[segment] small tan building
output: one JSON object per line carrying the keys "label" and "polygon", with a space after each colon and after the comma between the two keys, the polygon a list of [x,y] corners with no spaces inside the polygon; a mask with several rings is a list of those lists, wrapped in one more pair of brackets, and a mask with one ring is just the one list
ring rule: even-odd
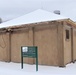
{"label": "small tan building", "polygon": [[[15,62],[21,62],[21,46],[38,46],[38,63],[42,65],[61,66],[64,66],[69,63],[72,62],[74,62],[76,59],[76,45],[75,47],[76,43],[76,24],[74,22],[67,18],[56,14],[50,13],[50,12],[39,9],[40,10],[37,10],[33,12],[28,14],[12,20],[1,24],[0,27],[0,61]],[[31,58],[24,58],[24,62],[26,63],[33,64],[35,63],[35,59]]]}

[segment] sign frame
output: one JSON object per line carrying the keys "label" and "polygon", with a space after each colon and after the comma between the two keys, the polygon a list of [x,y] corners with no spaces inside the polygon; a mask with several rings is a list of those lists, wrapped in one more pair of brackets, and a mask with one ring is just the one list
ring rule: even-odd
{"label": "sign frame", "polygon": [[35,58],[36,60],[36,71],[38,71],[38,47],[36,46],[21,46],[21,69],[23,69],[23,58],[26,57],[31,58]]}

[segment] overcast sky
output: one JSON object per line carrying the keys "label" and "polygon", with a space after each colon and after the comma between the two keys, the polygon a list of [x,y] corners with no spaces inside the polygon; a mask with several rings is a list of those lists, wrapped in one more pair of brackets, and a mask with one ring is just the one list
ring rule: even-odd
{"label": "overcast sky", "polygon": [[25,14],[40,8],[48,11],[53,12],[55,10],[60,10],[61,11],[61,15],[64,16],[69,17],[73,20],[76,21],[76,0],[0,0],[0,17],[4,20],[15,18],[20,16],[25,15]]}

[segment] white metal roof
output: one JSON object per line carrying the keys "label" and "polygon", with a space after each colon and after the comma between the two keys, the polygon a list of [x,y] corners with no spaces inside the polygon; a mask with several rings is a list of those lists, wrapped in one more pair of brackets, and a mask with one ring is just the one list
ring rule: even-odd
{"label": "white metal roof", "polygon": [[39,9],[37,10],[22,16],[9,21],[5,22],[1,24],[0,23],[0,28],[10,27],[11,26],[15,26],[23,24],[27,24],[40,22],[49,21],[63,19],[67,19],[67,17],[66,17],[52,13],[41,9]]}

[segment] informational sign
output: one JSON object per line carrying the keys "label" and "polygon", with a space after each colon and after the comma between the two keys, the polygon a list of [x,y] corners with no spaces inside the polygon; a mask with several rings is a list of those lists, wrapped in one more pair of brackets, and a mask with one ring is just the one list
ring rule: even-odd
{"label": "informational sign", "polygon": [[38,71],[38,53],[37,46],[29,46],[25,47],[27,46],[22,46],[21,49],[21,67],[23,70],[23,57],[34,58],[36,58],[36,71]]}

